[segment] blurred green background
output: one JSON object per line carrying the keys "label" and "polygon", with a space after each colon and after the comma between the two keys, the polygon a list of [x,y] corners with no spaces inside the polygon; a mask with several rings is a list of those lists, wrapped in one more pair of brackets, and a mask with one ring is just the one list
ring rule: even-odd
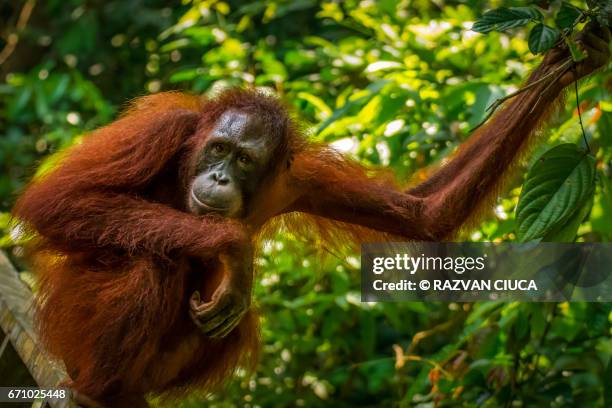
{"label": "blurred green background", "polygon": [[[425,0],[269,1],[47,0],[0,0],[0,243],[18,263],[22,249],[11,240],[7,216],[16,195],[44,158],[68,145],[88,131],[111,121],[128,100],[147,93],[175,89],[207,93],[229,86],[252,85],[270,90],[292,106],[313,139],[329,142],[368,165],[390,167],[400,180],[420,175],[419,170],[446,157],[485,116],[485,108],[496,99],[514,90],[541,58],[529,53],[524,31],[483,36],[469,30],[473,21],[490,7],[527,5],[527,1]],[[612,406],[612,305],[605,303],[408,303],[366,304],[360,302],[358,254],[322,254],[315,238],[284,234],[265,244],[258,265],[257,303],[263,314],[264,353],[256,374],[240,373],[221,394],[184,401],[184,407],[407,406],[547,406]],[[612,236],[612,104],[609,91],[612,85],[609,68],[580,85],[584,124],[591,147],[596,153],[599,175],[593,208],[576,233],[578,241],[609,241]],[[514,211],[529,161],[525,161],[485,222],[467,236],[477,241],[515,241]],[[574,99],[570,97],[543,130],[545,142],[535,149],[536,154],[562,142],[582,143]]]}

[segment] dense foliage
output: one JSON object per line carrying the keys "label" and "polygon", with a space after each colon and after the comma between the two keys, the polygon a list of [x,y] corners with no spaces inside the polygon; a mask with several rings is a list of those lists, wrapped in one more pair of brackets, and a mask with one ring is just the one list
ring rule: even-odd
{"label": "dense foliage", "polygon": [[[529,32],[517,28],[483,35],[470,30],[474,21],[490,8],[527,6],[525,1],[441,0],[437,1],[307,0],[237,1],[195,0],[172,6],[160,0],[54,0],[42,2],[27,0],[0,4],[5,50],[11,33],[19,33],[14,50],[0,51],[0,241],[17,259],[21,249],[10,239],[8,214],[15,195],[43,160],[94,128],[110,121],[126,100],[148,92],[179,88],[205,94],[229,86],[254,85],[271,91],[290,103],[312,138],[328,142],[368,164],[389,167],[401,179],[422,178],[421,169],[446,157],[487,115],[486,108],[497,99],[516,90],[527,73],[542,59],[530,53]],[[225,391],[206,398],[205,406],[432,406],[434,401],[443,406],[612,406],[612,306],[605,303],[536,304],[483,302],[472,304],[412,303],[361,304],[359,296],[359,259],[353,254],[322,251],[314,238],[282,234],[264,245],[260,260],[256,302],[263,313],[264,354],[255,375],[241,374]],[[547,231],[534,231],[524,215],[542,212],[526,201],[517,207],[524,178],[537,183],[538,163],[528,158],[488,218],[467,236],[470,240],[507,241],[522,239],[609,241],[612,237],[612,105],[609,92],[612,83],[609,69],[580,84],[582,118],[593,157],[576,156],[572,151],[585,148],[572,92],[542,134],[534,156],[564,153],[592,171],[589,187]],[[538,1],[537,24],[555,27],[548,1]],[[559,187],[546,193],[564,202],[559,188],[572,172],[563,166],[557,170]],[[201,406],[201,399],[193,398],[185,406]],[[574,6],[586,9],[587,5],[577,1]]]}

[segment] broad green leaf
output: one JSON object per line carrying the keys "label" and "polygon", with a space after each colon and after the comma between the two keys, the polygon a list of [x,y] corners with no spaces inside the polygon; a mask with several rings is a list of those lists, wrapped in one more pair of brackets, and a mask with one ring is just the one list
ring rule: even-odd
{"label": "broad green leaf", "polygon": [[593,198],[595,189],[592,189],[586,201],[579,210],[574,212],[567,222],[556,229],[550,232],[543,237],[542,241],[549,242],[573,242],[575,239],[579,228],[581,224],[586,218],[590,212],[593,205]]}
{"label": "broad green leaf", "polygon": [[539,21],[542,19],[542,15],[536,9],[529,7],[515,7],[511,8],[501,7],[484,13],[472,26],[472,30],[481,33],[487,33],[493,31],[503,31],[515,27],[523,26],[532,21]]}
{"label": "broad green leaf", "polygon": [[529,171],[520,196],[516,211],[516,219],[518,227],[518,236],[521,241],[527,241],[540,239],[560,228],[574,215],[592,194],[595,181],[595,161],[593,157],[587,154],[574,144],[563,144],[552,148],[542,155]]}
{"label": "broad green leaf", "polygon": [[577,21],[582,14],[582,10],[563,0],[560,9],[555,18],[555,22],[557,27],[561,29],[571,29]]}
{"label": "broad green leaf", "polygon": [[528,45],[531,52],[535,54],[540,53],[546,51],[552,47],[555,43],[559,35],[559,31],[542,23],[539,23],[533,27],[530,33],[528,41]]}

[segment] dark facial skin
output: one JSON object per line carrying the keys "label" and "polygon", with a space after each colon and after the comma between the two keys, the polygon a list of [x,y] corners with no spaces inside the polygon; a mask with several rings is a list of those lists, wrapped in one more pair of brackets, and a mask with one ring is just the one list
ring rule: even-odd
{"label": "dark facial skin", "polygon": [[232,218],[240,218],[244,216],[250,199],[256,191],[265,175],[272,155],[273,144],[265,133],[265,127],[260,118],[241,112],[233,110],[228,110],[222,114],[205,143],[196,166],[196,175],[190,189],[189,207],[192,212],[199,215],[210,213],[215,213]]}

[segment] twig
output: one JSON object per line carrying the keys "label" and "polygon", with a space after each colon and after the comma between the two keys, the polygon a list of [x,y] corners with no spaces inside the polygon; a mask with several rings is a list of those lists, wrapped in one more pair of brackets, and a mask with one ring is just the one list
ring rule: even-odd
{"label": "twig", "polygon": [[530,108],[529,114],[531,114],[538,105],[542,97],[547,93],[551,86],[557,82],[573,65],[573,59],[571,65],[563,70],[559,71],[557,76],[547,84],[547,85],[538,96],[538,98],[534,104],[533,104],[531,110]]}
{"label": "twig", "polygon": [[537,80],[528,84],[525,86],[510,94],[498,99],[491,104],[486,110],[489,111],[486,117],[477,125],[470,130],[472,132],[482,126],[493,115],[497,108],[503,104],[506,101],[524,92],[550,80],[554,76],[553,80],[547,84],[547,90],[549,85],[557,80],[559,76],[555,75],[560,72],[564,72],[570,67],[573,61],[569,56],[561,65]]}
{"label": "twig", "polygon": [[[592,153],[587,139],[581,115],[580,103],[578,89],[577,81],[574,81],[574,85],[576,105],[579,119],[579,122],[583,138],[584,141],[587,149],[587,151],[590,155]],[[574,75],[577,79],[577,75],[576,70],[574,65],[572,68]]]}
{"label": "twig", "polygon": [[[441,374],[450,379],[453,376],[438,363],[432,360],[424,358],[420,356],[416,355],[403,355],[398,358],[404,362],[408,361],[412,361],[425,363],[439,370]],[[353,369],[369,365],[387,361],[397,360],[398,356],[392,357],[383,357],[375,359],[354,363],[352,363],[347,366],[341,367],[337,367],[335,371],[346,368]]]}
{"label": "twig", "polygon": [[554,320],[557,314],[557,309],[558,303],[552,303],[552,309],[550,312],[550,318],[547,320],[542,334],[535,349],[535,353],[533,357],[533,368],[529,374],[524,381],[516,385],[521,385],[526,382],[531,380],[531,378],[535,373],[539,373],[538,361],[542,353],[541,350]]}
{"label": "twig", "polygon": [[[438,333],[443,332],[453,327],[453,325],[458,322],[454,319],[450,319],[430,329],[418,332],[414,335],[410,344],[407,350],[407,354],[412,354],[420,342],[424,339]],[[458,317],[462,318],[466,315],[460,313]]]}
{"label": "twig", "polygon": [[17,44],[19,40],[19,32],[23,30],[27,24],[37,0],[27,0],[21,10],[14,32],[8,35],[7,42],[4,47],[0,53],[0,65],[2,65],[10,56],[16,48]]}

